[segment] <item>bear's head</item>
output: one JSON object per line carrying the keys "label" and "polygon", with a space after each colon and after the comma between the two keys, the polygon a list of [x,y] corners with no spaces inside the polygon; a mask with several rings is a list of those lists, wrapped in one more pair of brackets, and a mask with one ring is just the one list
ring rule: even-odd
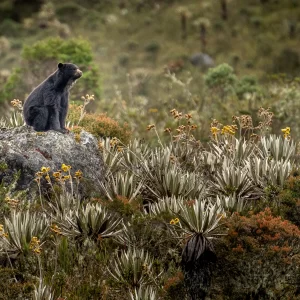
{"label": "bear's head", "polygon": [[76,80],[82,76],[82,71],[76,65],[71,63],[67,63],[63,64],[64,63],[59,63],[58,65],[58,69],[59,75],[66,79],[71,80]]}

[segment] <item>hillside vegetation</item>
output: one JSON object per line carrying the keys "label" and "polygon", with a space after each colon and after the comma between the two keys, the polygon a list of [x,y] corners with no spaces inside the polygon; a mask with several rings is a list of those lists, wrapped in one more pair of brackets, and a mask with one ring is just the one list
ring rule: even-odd
{"label": "hillside vegetation", "polygon": [[[86,1],[33,1],[26,3],[26,9],[20,7],[21,3],[7,0],[1,4],[4,18],[0,25],[1,76],[0,84],[9,86],[12,93],[2,93],[0,102],[9,102],[15,97],[23,101],[34,85],[54,70],[58,60],[71,59],[76,61],[84,71],[93,66],[85,78],[87,89],[81,89],[83,95],[87,93],[96,95],[97,110],[121,121],[127,121],[137,135],[141,135],[147,124],[155,123],[162,127],[168,111],[174,108],[193,111],[198,115],[199,137],[207,138],[210,119],[215,118],[225,122],[235,113],[246,113],[253,117],[260,106],[271,107],[275,115],[274,131],[279,132],[281,127],[290,126],[295,130],[294,134],[298,137],[297,126],[299,111],[299,100],[297,76],[300,64],[299,53],[300,9],[298,1],[286,0],[279,1],[271,0],[267,1],[251,0],[246,3],[234,0],[214,1]],[[93,60],[79,59],[68,54],[61,53],[51,54],[53,60],[49,65],[49,51],[58,51],[50,43],[48,51],[43,45],[28,62],[28,49],[35,43],[52,36],[59,36],[64,40],[79,37],[89,43],[92,51]],[[200,52],[208,54],[217,66],[223,63],[229,63],[236,78],[222,95],[226,98],[219,102],[220,90],[213,85],[208,86],[205,77],[205,65],[203,68],[192,65],[190,61],[191,56]],[[36,73],[36,78],[20,86],[15,80],[14,68],[25,68],[26,77],[32,68],[45,71]],[[86,55],[86,50],[78,48],[80,55]],[[277,76],[271,76],[278,73],[287,75]]]}
{"label": "hillside vegetation", "polygon": [[[140,300],[263,299],[300,299],[300,167],[299,163],[300,81],[298,77],[300,62],[300,2],[295,0],[223,0],[183,1],[167,0],[71,1],[5,0],[0,3],[0,132],[17,132],[24,123],[22,112],[24,100],[30,91],[55,69],[58,62],[74,62],[85,73],[72,89],[68,121],[69,134],[75,146],[82,142],[83,129],[96,137],[95,150],[97,156],[103,157],[105,175],[99,174],[98,186],[83,197],[79,193],[88,175],[72,167],[70,162],[62,161],[59,170],[51,170],[47,164],[42,166],[32,175],[38,196],[25,190],[18,190],[18,182],[27,174],[11,172],[5,160],[10,150],[8,141],[0,139],[0,179],[5,178],[0,185],[0,299],[31,299],[40,300],[65,299]],[[32,131],[33,136],[47,138],[47,134]],[[27,153],[20,153],[26,168]]]}

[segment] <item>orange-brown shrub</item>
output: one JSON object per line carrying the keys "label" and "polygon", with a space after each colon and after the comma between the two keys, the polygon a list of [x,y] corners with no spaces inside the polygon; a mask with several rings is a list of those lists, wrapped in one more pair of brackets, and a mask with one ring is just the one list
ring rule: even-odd
{"label": "orange-brown shrub", "polygon": [[185,295],[184,280],[183,272],[179,271],[173,276],[166,279],[163,288],[165,294],[164,294],[167,299],[174,299],[172,300],[180,299],[184,299]]}
{"label": "orange-brown shrub", "polygon": [[218,256],[218,265],[215,272],[213,289],[216,291],[222,289],[222,294],[227,295],[232,299],[295,299],[297,292],[297,282],[299,282],[300,252],[300,229],[289,221],[285,220],[280,217],[273,216],[270,207],[256,214],[250,212],[247,216],[242,216],[237,213],[233,214],[227,221],[228,231],[228,235],[224,237],[222,242],[216,246],[216,252]]}
{"label": "orange-brown shrub", "polygon": [[[86,113],[82,120],[80,122],[79,126],[74,126],[75,131],[78,132],[79,129],[82,128],[87,131],[98,137],[115,137],[125,144],[129,142],[131,135],[131,131],[128,124],[124,123],[122,126],[116,121],[107,116],[106,114]],[[68,118],[70,122],[76,125],[80,118],[81,106],[75,105],[70,105]]]}
{"label": "orange-brown shrub", "polygon": [[[287,253],[292,251],[292,247],[287,246],[298,240],[300,243],[300,229],[296,226],[287,220],[285,220],[280,217],[274,217],[271,212],[270,208],[266,208],[265,210],[257,214],[250,214],[250,216],[241,216],[237,213],[234,214],[231,219],[228,220],[229,229],[227,238],[232,245],[239,246],[246,251],[256,252],[260,252],[263,250],[265,254],[271,255],[271,256],[275,254],[280,256],[277,258],[286,259],[291,256]],[[290,251],[285,250],[289,248]]]}

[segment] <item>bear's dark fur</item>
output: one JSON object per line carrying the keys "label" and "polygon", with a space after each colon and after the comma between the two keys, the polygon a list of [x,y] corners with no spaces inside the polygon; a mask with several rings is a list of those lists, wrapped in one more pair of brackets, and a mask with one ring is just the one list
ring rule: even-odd
{"label": "bear's dark fur", "polygon": [[65,127],[65,122],[68,109],[68,103],[69,91],[75,81],[82,76],[82,73],[75,64],[67,63],[66,64],[58,63],[58,69],[38,86],[30,93],[24,104],[23,112],[25,121],[27,125],[33,126],[34,130],[39,131],[44,131],[53,130],[65,133],[68,131]]}

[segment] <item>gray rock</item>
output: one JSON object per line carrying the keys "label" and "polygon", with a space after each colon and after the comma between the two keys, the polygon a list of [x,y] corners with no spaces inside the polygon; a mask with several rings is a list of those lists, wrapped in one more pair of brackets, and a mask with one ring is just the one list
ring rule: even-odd
{"label": "gray rock", "polygon": [[202,69],[207,69],[215,66],[215,62],[214,61],[208,54],[202,53],[196,53],[190,57],[190,61],[193,65]]}
{"label": "gray rock", "polygon": [[[71,174],[74,174],[77,170],[81,170],[83,174],[83,179],[80,185],[80,193],[82,197],[90,195],[91,191],[96,192],[99,190],[99,184],[104,178],[104,165],[102,156],[98,148],[98,144],[96,138],[92,135],[86,132],[82,131],[80,135],[80,141],[76,141],[73,134],[62,134],[55,131],[51,131],[40,133],[35,132],[31,127],[24,126],[10,129],[0,129],[0,183],[3,182],[5,186],[11,186],[13,182],[13,192],[25,191],[29,198],[34,196],[37,191],[37,183],[34,181],[35,175],[43,166],[51,168],[50,174],[61,169],[62,164],[71,165]],[[46,180],[42,180],[43,189],[44,193],[49,187]],[[21,173],[15,181],[14,174]]]}

